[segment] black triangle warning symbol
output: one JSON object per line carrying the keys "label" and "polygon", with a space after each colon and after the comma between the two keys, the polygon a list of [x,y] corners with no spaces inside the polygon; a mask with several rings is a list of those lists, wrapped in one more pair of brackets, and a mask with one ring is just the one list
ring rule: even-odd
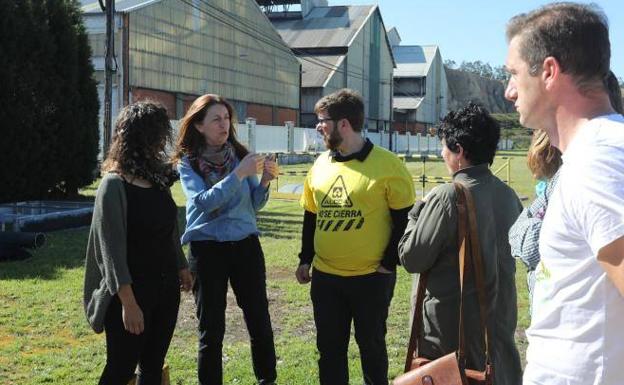
{"label": "black triangle warning symbol", "polygon": [[343,178],[339,175],[333,183],[321,203],[321,207],[337,208],[340,207],[352,207],[353,204],[348,195],[346,187]]}

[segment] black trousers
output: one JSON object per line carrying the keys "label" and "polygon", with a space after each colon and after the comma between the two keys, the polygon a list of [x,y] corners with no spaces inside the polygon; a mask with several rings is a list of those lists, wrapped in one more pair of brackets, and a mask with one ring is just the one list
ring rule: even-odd
{"label": "black trousers", "polygon": [[138,283],[133,284],[133,292],[144,317],[144,332],[138,335],[132,334],[125,330],[122,318],[122,307],[118,296],[114,296],[107,310],[104,327],[105,327],[107,350],[107,361],[99,382],[100,385],[126,385],[131,378],[138,363],[139,367],[139,373],[137,377],[137,385],[160,385],[163,364],[175,328],[180,300],[179,282],[177,277],[171,277],[167,280],[159,283],[152,283],[145,285]]}
{"label": "black trousers", "polygon": [[197,270],[194,291],[199,322],[198,376],[200,385],[219,385],[223,384],[222,365],[222,346],[225,329],[226,298],[229,281],[233,289],[238,306],[242,309],[246,325],[249,332],[254,373],[260,384],[272,384],[276,378],[276,357],[266,291],[266,275],[264,257],[258,238],[254,235],[237,242],[221,242],[211,241],[191,242],[191,252],[196,260]]}
{"label": "black trousers", "polygon": [[349,380],[347,355],[352,320],[354,325],[356,342],[359,346],[364,385],[388,385],[388,360],[385,340],[388,309],[391,301],[396,280],[396,274],[375,273],[359,276],[345,277],[324,273],[315,269],[312,276],[311,295],[317,332],[317,347],[320,354],[319,367],[320,385],[349,385]]}

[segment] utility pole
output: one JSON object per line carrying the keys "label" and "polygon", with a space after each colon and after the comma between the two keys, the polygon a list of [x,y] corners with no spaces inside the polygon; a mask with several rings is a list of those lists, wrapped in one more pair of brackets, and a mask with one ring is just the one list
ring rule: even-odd
{"label": "utility pole", "polygon": [[[115,10],[115,0],[106,0],[106,4],[104,10],[106,14],[106,41],[105,64],[105,76],[104,109],[103,136],[103,159],[107,156],[111,141],[112,121],[112,88],[113,72],[117,71],[114,67],[114,32]],[[100,5],[102,5],[101,0],[100,1]]]}

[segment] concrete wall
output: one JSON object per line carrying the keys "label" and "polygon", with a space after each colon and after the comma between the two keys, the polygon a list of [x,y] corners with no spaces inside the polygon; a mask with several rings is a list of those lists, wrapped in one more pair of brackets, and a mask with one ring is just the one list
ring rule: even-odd
{"label": "concrete wall", "polygon": [[297,112],[296,110],[281,108],[277,108],[276,111],[276,117],[273,122],[274,125],[279,125],[279,126],[283,125],[287,121],[297,122]]}
{"label": "concrete wall", "polygon": [[394,131],[403,134],[407,132],[414,134],[420,133],[421,134],[425,134],[427,131],[427,127],[425,124],[417,122],[401,121],[394,121],[392,126]]}
{"label": "concrete wall", "polygon": [[132,97],[131,102],[134,102],[147,99],[160,102],[167,110],[168,115],[170,119],[175,119],[178,117],[177,115],[176,98],[175,94],[163,91],[153,90],[138,88],[133,88],[131,93]]}

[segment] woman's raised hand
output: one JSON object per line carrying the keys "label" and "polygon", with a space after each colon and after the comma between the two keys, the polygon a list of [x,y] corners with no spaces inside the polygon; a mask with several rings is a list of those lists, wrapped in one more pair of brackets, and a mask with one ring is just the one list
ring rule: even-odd
{"label": "woman's raised hand", "polygon": [[267,187],[270,181],[276,178],[279,174],[279,168],[277,163],[275,160],[274,155],[270,155],[265,158],[263,168],[261,183],[264,187]]}
{"label": "woman's raised hand", "polygon": [[246,177],[260,173],[263,169],[263,165],[265,157],[261,155],[253,153],[250,153],[244,157],[234,171],[237,176],[241,180]]}

